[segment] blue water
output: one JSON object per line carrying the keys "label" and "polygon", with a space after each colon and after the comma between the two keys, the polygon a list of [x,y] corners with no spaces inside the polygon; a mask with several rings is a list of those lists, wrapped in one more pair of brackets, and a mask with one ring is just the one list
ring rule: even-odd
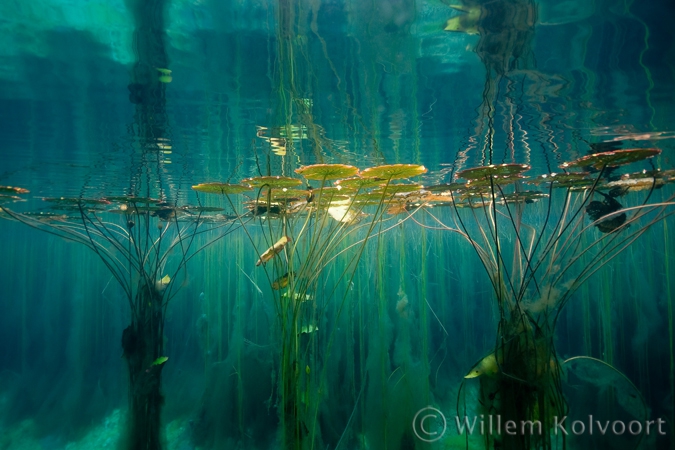
{"label": "blue water", "polygon": [[[594,153],[615,149],[658,148],[658,156],[614,169],[612,180],[629,173],[675,169],[675,39],[673,2],[480,0],[451,2],[443,0],[123,1],[39,0],[0,3],[0,186],[22,187],[30,193],[2,192],[0,275],[0,449],[126,448],[130,387],[122,336],[132,317],[129,301],[113,270],[88,245],[82,226],[78,210],[55,209],[45,198],[97,199],[128,195],[157,198],[173,206],[205,204],[232,218],[247,212],[239,197],[231,204],[222,196],[198,193],[190,187],[207,182],[235,183],[260,175],[298,176],[293,170],[311,164],[349,164],[361,169],[399,163],[423,165],[427,173],[402,181],[430,186],[457,181],[458,171],[490,164],[517,163],[531,166],[528,177],[561,172],[560,164]],[[362,227],[339,243],[345,246],[372,235],[354,266],[341,254],[323,272],[298,320],[319,329],[296,335],[305,354],[297,359],[298,403],[315,412],[298,448],[483,448],[483,439],[450,433],[429,444],[414,434],[412,416],[425,405],[440,409],[452,422],[460,398],[470,413],[480,413],[478,380],[463,377],[495,347],[500,316],[493,285],[473,247],[457,233],[444,231],[423,210],[412,217],[383,215],[388,232]],[[172,279],[175,294],[164,312],[162,386],[161,447],[171,449],[283,448],[280,294],[270,284],[286,271],[275,258],[264,273],[255,261],[283,232],[301,236],[303,221],[266,221],[254,216],[250,222],[231,220],[232,230],[195,256]],[[562,365],[565,398],[572,418],[593,415],[611,420],[663,420],[663,433],[640,434],[640,448],[675,449],[673,313],[675,270],[672,205],[628,226],[625,233],[646,230],[581,283],[562,310],[552,337],[560,362],[576,356],[591,356]],[[489,216],[454,209],[425,205],[445,225],[466,231],[483,245],[478,225],[489,227]],[[635,448],[638,437],[581,435],[555,440],[555,448]],[[530,207],[527,225],[549,228],[563,209],[564,189]],[[625,207],[672,201],[674,176],[668,175],[663,187],[648,186],[618,199]],[[123,235],[146,221],[92,211]],[[505,267],[515,262],[519,245],[507,225],[494,233],[504,240]],[[68,226],[27,215],[30,220],[14,221],[9,213],[66,213]],[[173,222],[147,214],[149,243],[158,237],[156,226]],[[314,254],[318,228],[298,247],[299,255]],[[195,242],[202,244],[226,230],[209,224]],[[590,226],[578,250],[604,234]],[[168,255],[167,268],[177,267],[181,246]],[[122,251],[109,241],[96,241],[103,252]],[[497,220],[508,225],[511,219],[504,209]],[[378,214],[369,208],[361,226]],[[150,284],[170,273],[162,267]]]}

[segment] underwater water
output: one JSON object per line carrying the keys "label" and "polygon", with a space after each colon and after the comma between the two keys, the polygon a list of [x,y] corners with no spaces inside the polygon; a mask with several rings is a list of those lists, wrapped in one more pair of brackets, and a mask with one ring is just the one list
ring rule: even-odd
{"label": "underwater water", "polygon": [[0,3],[0,449],[371,449],[675,449],[675,38],[673,2],[513,0],[199,0],[9,0]]}

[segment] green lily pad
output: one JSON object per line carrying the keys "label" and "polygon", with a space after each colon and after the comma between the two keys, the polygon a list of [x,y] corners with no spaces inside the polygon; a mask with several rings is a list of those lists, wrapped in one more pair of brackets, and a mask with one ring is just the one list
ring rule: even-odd
{"label": "green lily pad", "polygon": [[237,184],[233,184],[217,182],[212,182],[210,183],[204,183],[193,186],[192,187],[193,190],[204,193],[208,193],[224,195],[233,195],[240,194],[247,191],[251,191],[250,187]]}
{"label": "green lily pad", "polygon": [[269,191],[265,190],[261,191],[259,198],[267,200],[270,197],[272,201],[281,200],[306,200],[310,192],[306,190],[282,188],[283,189],[273,189]]}
{"label": "green lily pad", "polygon": [[302,184],[302,180],[288,177],[274,176],[264,176],[262,177],[255,177],[242,180],[242,184],[248,185],[254,188],[259,188],[266,187],[270,189],[279,189],[296,187]]}
{"label": "green lily pad", "polygon": [[591,176],[589,172],[577,172],[571,173],[553,173],[540,175],[527,181],[526,184],[539,185],[546,183],[553,183],[553,187],[563,187],[580,186],[588,184],[590,186],[595,182],[595,178]]}
{"label": "green lily pad", "polygon": [[294,171],[309,180],[334,180],[347,177],[352,177],[358,173],[358,168],[350,165],[336,164],[315,164],[317,165],[304,166]]}
{"label": "green lily pad", "polygon": [[467,169],[456,173],[456,178],[463,178],[470,181],[484,179],[488,177],[505,177],[520,174],[530,169],[530,166],[526,164],[515,164],[511,163],[507,164],[491,165]]}
{"label": "green lily pad", "polygon": [[599,170],[606,166],[609,167],[614,167],[631,163],[654,157],[662,152],[656,148],[636,148],[632,149],[618,150],[598,153],[587,155],[570,162],[563,163],[560,167],[564,169],[575,168],[592,167]]}
{"label": "green lily pad", "polygon": [[137,203],[150,203],[154,204],[163,202],[161,199],[155,199],[147,197],[138,197],[129,195],[127,196],[107,196],[104,198],[110,202],[123,203],[128,203],[132,204]]}
{"label": "green lily pad", "polygon": [[348,178],[336,181],[335,185],[343,188],[355,190],[359,190],[377,187],[387,182],[387,179],[373,178],[367,178],[356,177],[352,178]]}
{"label": "green lily pad", "polygon": [[[493,185],[503,187],[526,179],[526,177],[520,174],[512,174],[508,175],[496,175],[489,177],[474,179],[469,180],[465,185],[466,189],[481,190],[487,192],[491,192],[491,188]],[[498,190],[495,186],[495,190],[498,191]]]}
{"label": "green lily pad", "polygon": [[212,207],[192,206],[185,206],[181,208],[191,213],[215,212],[216,212],[225,210],[223,209],[225,208],[216,207]]}
{"label": "green lily pad", "polygon": [[58,205],[104,205],[111,204],[110,200],[104,199],[93,199],[74,197],[60,197],[58,198],[46,197],[41,200]]}
{"label": "green lily pad", "polygon": [[373,190],[373,193],[379,193],[386,192],[386,194],[407,193],[418,191],[422,190],[422,185],[416,184],[391,184],[387,185],[383,185]]}
{"label": "green lily pad", "polygon": [[537,191],[523,191],[504,195],[497,200],[500,204],[509,203],[532,203],[539,200],[543,198],[547,198],[550,196],[545,193]]}
{"label": "green lily pad", "polygon": [[427,191],[436,193],[437,192],[447,192],[461,190],[465,188],[465,183],[448,183],[446,184],[434,185],[423,188]]}
{"label": "green lily pad", "polygon": [[363,178],[380,178],[386,180],[408,178],[421,175],[427,172],[427,170],[423,165],[409,164],[395,164],[393,165],[384,165],[365,169],[359,174]]}

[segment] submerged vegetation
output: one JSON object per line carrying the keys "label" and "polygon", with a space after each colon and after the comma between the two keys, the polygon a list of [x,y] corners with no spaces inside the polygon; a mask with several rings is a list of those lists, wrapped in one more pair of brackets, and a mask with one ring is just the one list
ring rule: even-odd
{"label": "submerged vegetation", "polygon": [[[215,182],[194,185],[200,206],[179,206],[160,199],[118,196],[95,199],[73,198],[46,198],[55,215],[34,215],[3,208],[5,217],[85,245],[96,253],[125,291],[133,319],[122,335],[122,348],[129,367],[132,433],[160,447],[161,372],[168,360],[164,353],[163,327],[169,301],[176,296],[191,257],[236,230],[247,235],[256,264],[251,267],[268,282],[275,319],[271,327],[275,378],[268,407],[277,412],[282,448],[293,449],[356,444],[359,434],[345,430],[331,436],[324,427],[333,412],[321,408],[330,394],[330,357],[341,334],[337,327],[350,300],[357,268],[372,240],[379,248],[387,232],[409,222],[425,230],[448,231],[461,239],[477,254],[490,280],[498,313],[497,338],[492,352],[467,370],[464,383],[479,382],[478,412],[507,420],[540,422],[543,434],[485,435],[486,448],[515,449],[554,448],[553,419],[568,414],[568,403],[563,393],[562,364],[554,345],[556,324],[564,307],[584,282],[643,235],[651,226],[673,213],[674,197],[650,202],[653,191],[675,180],[670,171],[606,176],[607,170],[659,154],[657,149],[637,149],[595,154],[561,165],[565,173],[530,176],[527,164],[503,164],[472,168],[458,172],[454,183],[424,187],[409,180],[427,172],[423,165],[401,164],[362,169],[335,163],[300,167],[295,171],[304,178],[265,176],[244,179],[238,184]],[[352,374],[355,393],[348,427],[367,386],[369,370]],[[409,300],[400,287],[396,313],[406,322],[410,313]],[[221,207],[203,206],[205,198],[222,198]],[[458,415],[467,414],[458,404]],[[232,212],[227,215],[219,214],[225,208]]]}
{"label": "submerged vegetation", "polygon": [[[598,443],[555,434],[555,417],[586,415],[593,400],[606,410],[618,404],[627,417],[649,420],[654,396],[671,392],[660,407],[672,425],[675,387],[673,289],[637,286],[621,312],[623,275],[659,280],[672,272],[671,240],[675,171],[656,168],[671,156],[651,145],[674,134],[655,122],[668,98],[658,87],[660,74],[648,72],[658,54],[648,27],[633,4],[554,5],[527,0],[468,0],[432,2],[335,2],[283,0],[276,2],[178,2],[129,0],[124,2],[134,26],[107,31],[115,42],[128,28],[131,51],[110,67],[90,67],[71,83],[85,98],[66,99],[77,127],[60,135],[87,143],[86,155],[101,152],[81,187],[68,177],[69,194],[44,186],[0,186],[0,217],[81,245],[94,253],[119,286],[125,320],[112,351],[96,341],[87,349],[124,358],[128,375],[128,410],[109,415],[125,425],[119,447],[135,450],[198,449],[368,450],[484,448],[498,450],[587,448]],[[492,417],[538,426],[542,433],[442,435],[440,424],[427,420],[421,437],[413,422],[430,405],[445,411],[450,428],[454,417]],[[642,352],[632,373],[612,357],[614,332]],[[8,71],[16,80],[38,76],[58,86],[62,76],[59,63],[36,70]],[[48,130],[39,112],[52,115],[47,101],[31,105],[30,133]],[[21,359],[28,360],[31,311],[23,298]],[[606,30],[597,25],[605,11],[645,28],[645,37],[615,21]],[[644,41],[630,69],[624,43],[606,46],[614,34],[631,43]],[[664,246],[646,257],[638,239],[655,239],[650,231],[662,230]],[[123,73],[122,106],[106,97],[116,73]],[[110,397],[100,416],[120,405],[93,374],[96,395]],[[96,329],[112,329],[106,315],[83,312],[71,320],[96,319]],[[620,443],[601,441],[608,448],[639,448],[643,434]],[[100,104],[105,113],[80,127],[90,105]],[[112,118],[116,107],[133,117],[116,131]],[[591,65],[598,54],[610,64],[611,77]],[[549,50],[550,44],[571,36],[569,52]],[[602,292],[594,297],[592,276],[601,274]],[[95,55],[124,53],[121,47],[102,50],[96,42]],[[182,426],[163,427],[163,410]],[[105,284],[105,278],[86,276],[92,288]],[[641,106],[632,83],[647,90]],[[0,371],[2,383],[24,376]],[[36,139],[29,151],[54,144]],[[668,376],[669,390],[652,388]],[[546,48],[545,59],[535,59],[535,48]],[[550,12],[579,8],[560,18]],[[78,361],[74,369],[85,373],[87,364]],[[668,340],[668,350],[651,345]],[[535,29],[549,33],[535,41]]]}
{"label": "submerged vegetation", "polygon": [[71,198],[46,198],[42,200],[51,204],[52,214],[19,213],[2,207],[7,219],[16,220],[34,228],[86,246],[96,254],[122,288],[130,309],[131,322],[121,336],[123,355],[127,362],[129,377],[129,448],[161,448],[160,414],[164,399],[161,389],[162,371],[166,362],[164,328],[169,303],[176,296],[187,276],[187,263],[198,253],[238,228],[239,224],[221,215],[205,215],[204,208],[172,205],[164,200],[131,196],[111,196],[97,199]]}
{"label": "submerged vegetation", "polygon": [[[555,328],[563,308],[585,281],[623,251],[658,221],[673,214],[675,195],[662,202],[648,203],[660,172],[649,178],[651,188],[632,206],[624,207],[602,190],[609,190],[610,181],[603,176],[607,167],[614,167],[659,154],[655,149],[637,149],[596,154],[563,164],[561,168],[600,166],[596,176],[586,173],[552,174],[538,177],[531,182],[545,191],[525,191],[527,165],[517,164],[494,165],[459,171],[456,176],[467,180],[465,185],[446,192],[455,214],[445,220],[428,210],[424,226],[460,234],[471,246],[479,257],[491,282],[499,315],[497,338],[493,352],[478,362],[464,378],[480,377],[479,409],[482,414],[520,423],[527,421],[540,423],[544,433],[522,433],[485,436],[487,448],[512,449],[553,448],[555,439],[552,433],[555,419],[567,415],[568,406],[563,395],[561,363],[554,347]],[[591,201],[595,194],[603,196],[604,202]]]}

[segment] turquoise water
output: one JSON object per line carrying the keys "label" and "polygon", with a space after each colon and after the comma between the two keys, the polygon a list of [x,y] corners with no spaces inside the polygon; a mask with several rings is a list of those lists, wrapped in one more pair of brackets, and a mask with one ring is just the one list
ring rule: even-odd
{"label": "turquoise water", "polygon": [[[550,389],[565,397],[527,409],[526,418],[545,420],[544,409],[566,404],[568,437],[551,434],[552,448],[675,448],[674,245],[672,212],[675,144],[675,39],[673,2],[565,1],[238,1],[42,1],[0,3],[0,185],[27,188],[28,194],[2,190],[0,285],[0,449],[166,448],[170,449],[301,448],[332,449],[485,448],[481,432],[467,438],[454,427],[456,417],[478,417],[506,411],[507,392]],[[590,184],[574,191],[516,181],[499,181],[481,192],[487,206],[461,209],[466,187],[426,190],[417,185],[414,196],[372,195],[364,207],[346,200],[357,220],[341,222],[346,210],[313,209],[335,181],[306,180],[294,170],[312,164],[346,164],[360,169],[393,164],[421,164],[427,171],[383,183],[418,183],[426,187],[468,180],[462,170],[493,164],[526,164],[529,179],[562,171],[561,165],[595,152],[656,148],[653,156],[615,168],[583,164],[569,171],[589,171]],[[225,196],[199,192],[191,187],[208,182],[237,183],[266,174],[301,179],[300,213],[249,212],[259,190]],[[611,196],[627,209],[628,225],[607,234],[591,223],[588,203],[608,201],[611,183],[641,171],[653,181]],[[519,310],[536,325],[532,354],[517,360],[527,379],[512,386],[500,339],[526,331],[502,320]],[[134,419],[129,400],[152,389],[134,384],[132,372],[163,394],[158,430]],[[162,324],[152,351],[141,357],[122,335],[141,316]],[[588,432],[588,415],[601,422],[641,423],[641,433]],[[514,191],[537,190],[547,196],[509,208],[489,202]],[[434,407],[448,419],[445,434],[436,412],[424,434],[414,417],[426,407]],[[284,234],[293,241],[263,266],[255,263]],[[310,280],[277,290],[271,285],[286,273]],[[528,285],[517,287],[539,259],[551,257]],[[154,268],[145,279],[133,265],[136,257]],[[487,439],[489,448],[525,448],[495,440]],[[574,435],[572,420],[586,420],[584,432]],[[539,335],[551,339],[539,355]],[[307,203],[307,183],[313,187],[314,201]],[[156,201],[135,202],[128,197],[150,197]],[[500,292],[497,272],[508,279]],[[464,378],[478,367],[479,377]]]}

